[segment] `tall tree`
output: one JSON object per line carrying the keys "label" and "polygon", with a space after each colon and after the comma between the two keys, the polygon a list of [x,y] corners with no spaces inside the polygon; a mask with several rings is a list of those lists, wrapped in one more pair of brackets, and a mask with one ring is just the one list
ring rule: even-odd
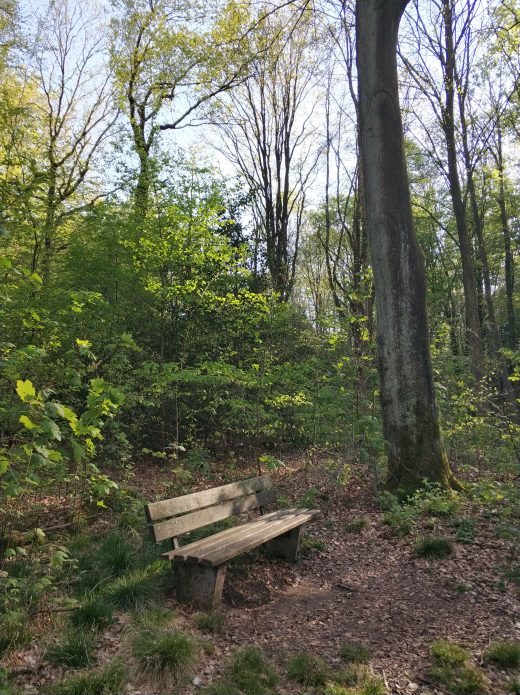
{"label": "tall tree", "polygon": [[357,56],[360,114],[360,143],[364,176],[366,215],[369,249],[373,266],[376,295],[378,358],[384,435],[387,442],[389,470],[387,484],[390,489],[415,490],[424,478],[435,481],[448,488],[455,482],[443,448],[436,402],[429,346],[424,262],[415,234],[404,148],[402,123],[399,100],[396,53],[400,20],[409,0],[357,0],[356,11]]}

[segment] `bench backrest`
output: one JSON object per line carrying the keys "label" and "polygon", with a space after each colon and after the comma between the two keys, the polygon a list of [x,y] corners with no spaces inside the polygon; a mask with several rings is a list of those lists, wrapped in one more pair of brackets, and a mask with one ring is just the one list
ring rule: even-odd
{"label": "bench backrest", "polygon": [[170,538],[174,539],[178,536],[188,532],[235,515],[262,507],[273,501],[274,493],[271,489],[271,480],[269,475],[263,475],[258,477],[183,496],[146,505],[145,510],[153,538],[157,542]]}

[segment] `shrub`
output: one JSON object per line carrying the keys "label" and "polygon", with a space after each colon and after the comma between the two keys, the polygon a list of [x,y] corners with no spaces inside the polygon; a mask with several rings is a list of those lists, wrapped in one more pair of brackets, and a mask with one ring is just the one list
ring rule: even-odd
{"label": "shrub", "polygon": [[201,612],[196,614],[194,619],[196,627],[203,632],[211,634],[222,634],[225,623],[225,618],[223,614],[215,611],[209,612]]}
{"label": "shrub", "polygon": [[85,599],[85,601],[71,614],[71,622],[74,627],[86,630],[103,630],[111,624],[113,619],[113,606],[100,596],[93,595]]}
{"label": "shrub", "polygon": [[503,668],[516,668],[520,667],[520,642],[512,641],[502,641],[498,642],[492,643],[486,651],[484,655],[485,660],[493,663]]}
{"label": "shrub", "polygon": [[422,538],[415,546],[415,552],[418,557],[435,560],[445,559],[454,553],[454,546],[452,540],[444,537],[433,537]]}
{"label": "shrub", "polygon": [[71,676],[60,683],[49,687],[46,692],[50,695],[120,695],[123,689],[124,677],[124,666],[119,662],[113,662],[102,670],[97,672],[91,671]]}
{"label": "shrub", "polygon": [[450,666],[461,666],[467,663],[470,657],[470,654],[460,646],[450,641],[442,639],[440,639],[433,642],[430,648],[430,652],[436,661],[443,665]]}
{"label": "shrub", "polygon": [[372,656],[371,650],[363,645],[354,643],[346,643],[341,647],[340,654],[341,658],[348,663],[358,663],[363,664],[369,662]]}
{"label": "shrub", "polygon": [[182,682],[188,677],[196,661],[197,649],[197,643],[192,637],[184,633],[176,631],[167,631],[163,629],[144,629],[135,636],[132,645],[132,652],[137,664],[140,675],[147,679],[157,680],[165,684]]}
{"label": "shrub", "polygon": [[94,642],[91,633],[78,630],[71,630],[67,632],[62,640],[50,645],[45,651],[44,658],[49,662],[73,668],[79,668],[87,666],[91,664],[93,660],[94,648]]}
{"label": "shrub", "polygon": [[303,685],[317,687],[324,686],[330,678],[330,669],[327,663],[319,656],[308,652],[303,652],[292,657],[288,663],[287,670],[288,678]]}

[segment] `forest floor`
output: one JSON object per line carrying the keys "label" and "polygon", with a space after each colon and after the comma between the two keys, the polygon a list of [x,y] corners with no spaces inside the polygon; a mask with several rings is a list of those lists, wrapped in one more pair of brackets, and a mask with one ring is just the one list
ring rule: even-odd
{"label": "forest floor", "polygon": [[[520,591],[517,582],[508,579],[507,568],[520,567],[518,544],[497,532],[497,510],[488,505],[486,509],[474,504],[463,512],[466,520],[471,516],[471,536],[454,543],[454,555],[438,561],[419,558],[413,550],[420,535],[448,536],[456,540],[460,517],[424,515],[413,519],[411,533],[402,537],[384,521],[384,512],[378,507],[369,477],[355,475],[339,486],[327,468],[302,468],[296,459],[273,477],[285,505],[304,499],[321,509],[321,516],[309,525],[301,559],[296,565],[268,559],[256,552],[243,556],[228,570],[222,608],[226,623],[221,635],[203,636],[194,625],[193,612],[177,603],[171,591],[160,600],[172,611],[172,626],[186,630],[211,643],[187,685],[165,691],[152,684],[129,681],[124,692],[128,695],[168,695],[175,692],[191,694],[220,679],[231,654],[239,647],[252,644],[262,649],[281,677],[276,691],[282,695],[299,695],[321,691],[290,682],[285,675],[288,658],[303,651],[321,655],[335,671],[341,669],[341,646],[347,642],[365,645],[372,653],[370,668],[384,680],[388,693],[399,695],[427,695],[453,692],[447,687],[435,684],[429,675],[431,642],[442,637],[453,641],[470,651],[473,665],[482,671],[486,684],[483,692],[496,695],[511,692],[509,682],[520,677],[520,671],[504,671],[487,663],[483,655],[491,642],[505,640],[520,641]],[[4,659],[4,665],[19,673],[17,680],[24,694],[39,693],[46,682],[61,680],[67,670],[43,662],[41,641]],[[125,613],[119,613],[113,625],[104,632],[97,659],[101,664],[124,651],[132,619]],[[159,467],[147,467],[146,471],[135,470],[132,485],[144,500],[168,496],[160,483],[166,472]],[[255,471],[240,471],[239,479],[255,475]],[[216,486],[220,482],[213,480],[199,488]]]}

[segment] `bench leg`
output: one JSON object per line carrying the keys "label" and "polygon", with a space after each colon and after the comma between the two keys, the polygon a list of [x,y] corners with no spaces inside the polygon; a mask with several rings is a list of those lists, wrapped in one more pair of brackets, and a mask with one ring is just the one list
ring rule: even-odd
{"label": "bench leg", "polygon": [[291,530],[265,543],[263,547],[267,555],[293,561],[298,559],[301,543],[304,533],[303,525]]}
{"label": "bench leg", "polygon": [[206,566],[197,563],[182,561],[173,561],[174,583],[178,601],[183,602],[188,602],[199,608],[210,610],[218,608],[221,600],[227,565],[223,564],[217,567]]}

